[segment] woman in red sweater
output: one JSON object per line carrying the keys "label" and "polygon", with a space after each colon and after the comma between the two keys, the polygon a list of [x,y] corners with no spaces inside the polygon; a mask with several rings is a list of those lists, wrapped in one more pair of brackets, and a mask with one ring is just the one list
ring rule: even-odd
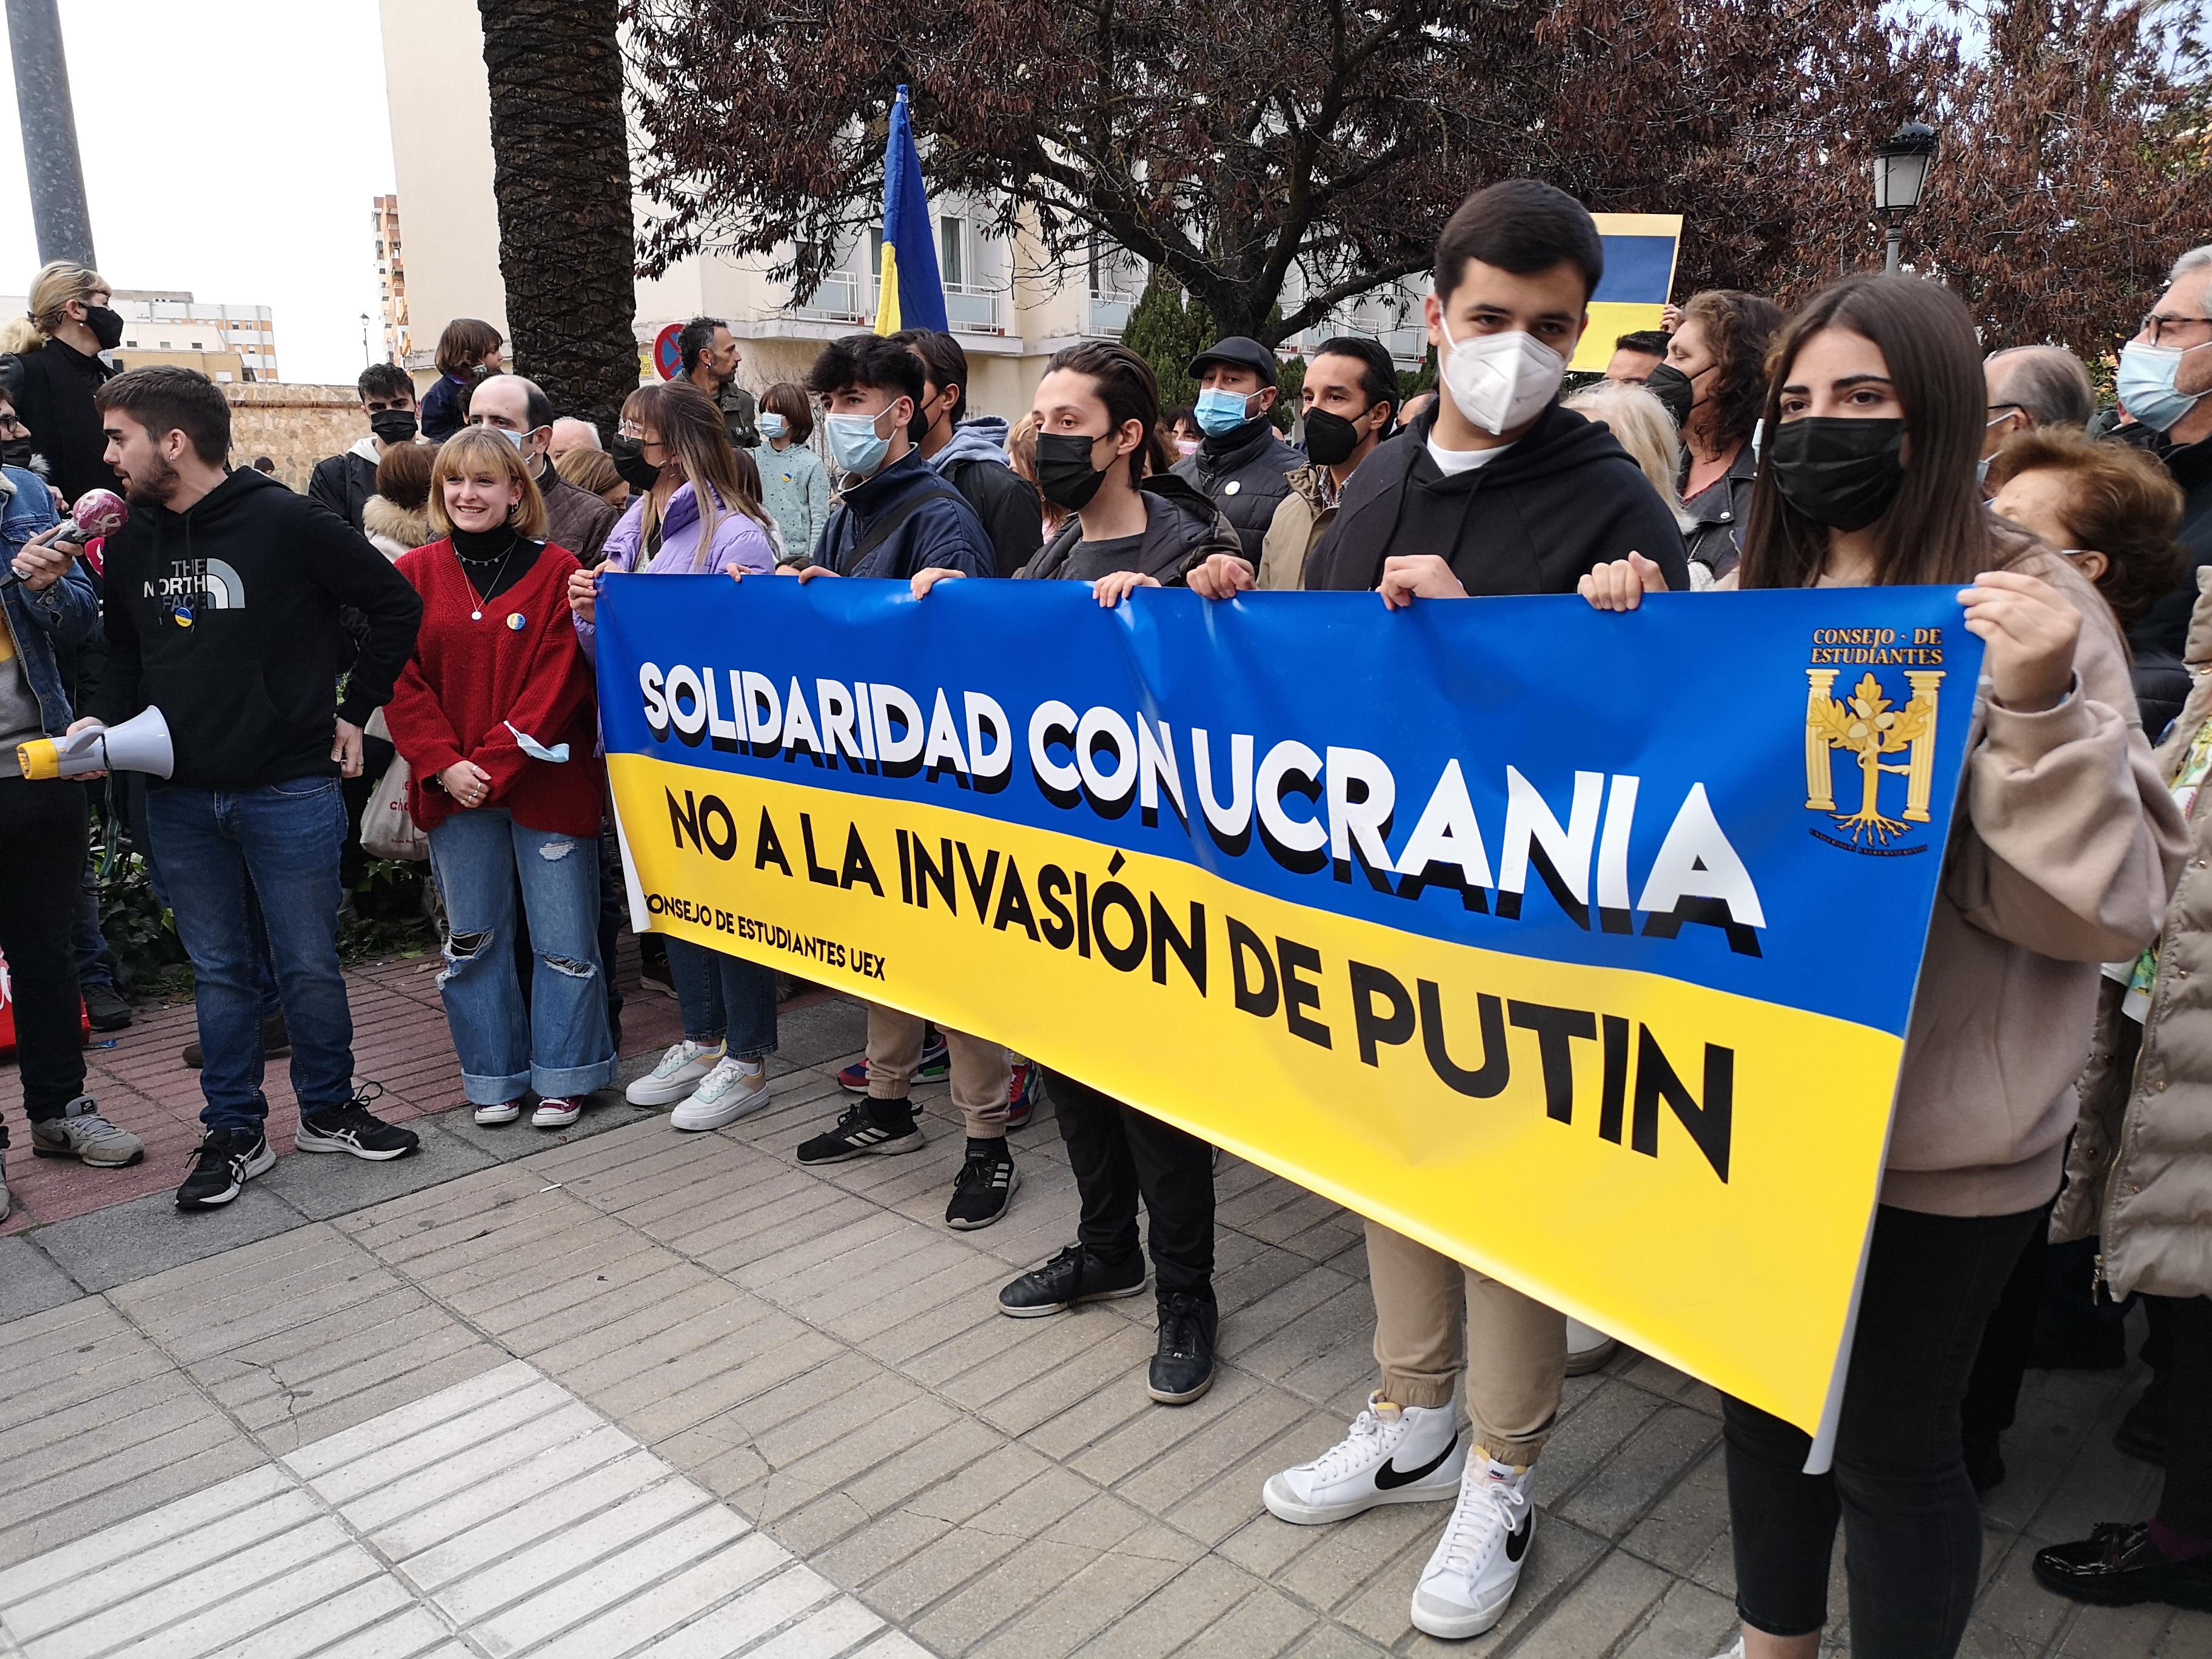
{"label": "woman in red sweater", "polygon": [[[442,538],[405,554],[396,565],[424,602],[418,643],[385,712],[393,741],[411,770],[410,812],[428,837],[432,867],[452,927],[440,987],[477,1123],[505,1124],[519,1117],[526,1091],[539,1096],[532,1124],[555,1129],[576,1121],[580,1097],[614,1082],[617,1073],[597,945],[601,764],[594,757],[596,725],[592,676],[568,615],[565,590],[577,559],[544,539],[548,515],[537,486],[507,436],[490,428],[466,428],[441,447],[434,468],[428,512]],[[526,1006],[512,946],[518,881],[534,966]]]}

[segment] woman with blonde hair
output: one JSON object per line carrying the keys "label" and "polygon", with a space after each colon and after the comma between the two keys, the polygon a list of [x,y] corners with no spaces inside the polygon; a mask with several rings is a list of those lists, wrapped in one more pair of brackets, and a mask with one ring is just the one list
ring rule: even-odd
{"label": "woman with blonde hair", "polygon": [[112,291],[108,282],[96,271],[69,261],[53,261],[42,267],[33,284],[27,313],[0,327],[0,351],[12,357],[0,365],[0,386],[12,393],[17,416],[30,432],[34,455],[45,458],[46,477],[71,503],[90,489],[118,489],[118,479],[104,459],[106,440],[93,395],[115,372],[98,354],[115,349],[123,337],[124,320],[111,307]]}
{"label": "woman with blonde hair", "polygon": [[[1697,522],[1685,509],[1676,487],[1683,455],[1682,439],[1660,401],[1643,386],[1601,380],[1565,398],[1564,404],[1606,426],[1644,474],[1686,532]],[[1692,586],[1709,586],[1713,580],[1710,568],[1692,562]]]}
{"label": "woman with blonde hair", "polygon": [[[411,769],[410,812],[428,838],[433,872],[452,927],[440,988],[477,1123],[514,1122],[528,1091],[540,1097],[532,1122],[549,1130],[575,1122],[581,1097],[615,1081],[617,1072],[597,939],[601,784],[591,672],[563,603],[574,556],[544,539],[547,513],[527,466],[499,430],[465,428],[439,448],[432,475],[428,512],[441,538],[404,554],[396,566],[423,599],[416,649],[384,711],[394,743]],[[513,945],[518,884],[532,960],[531,995],[525,1005]]]}
{"label": "woman with blonde hair", "polygon": [[[771,574],[777,565],[769,514],[760,501],[757,470],[749,457],[731,447],[720,408],[688,383],[643,386],[627,399],[610,453],[635,494],[628,511],[607,537],[602,564],[571,576],[568,591],[577,634],[588,656],[595,648],[595,608],[599,581],[607,574]],[[769,1104],[764,1060],[776,1047],[777,979],[771,968],[669,936],[666,953],[683,1017],[683,1039],[668,1049],[653,1072],[631,1084],[625,1097],[633,1105],[673,1106],[672,1127],[693,1132],[719,1128]]]}

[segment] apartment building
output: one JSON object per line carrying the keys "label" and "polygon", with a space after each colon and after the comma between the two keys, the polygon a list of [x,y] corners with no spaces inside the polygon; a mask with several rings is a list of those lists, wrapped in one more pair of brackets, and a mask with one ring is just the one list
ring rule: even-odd
{"label": "apartment building", "polygon": [[[118,289],[112,295],[113,307],[124,319],[124,335],[112,357],[123,369],[161,363],[195,368],[220,382],[276,381],[279,377],[271,309],[268,307],[222,304],[198,301],[190,291]],[[21,314],[28,306],[25,298],[0,295],[0,314]]]}
{"label": "apartment building", "polygon": [[400,231],[398,196],[378,195],[372,202],[372,224],[380,289],[385,362],[404,363],[411,350],[407,293]]}

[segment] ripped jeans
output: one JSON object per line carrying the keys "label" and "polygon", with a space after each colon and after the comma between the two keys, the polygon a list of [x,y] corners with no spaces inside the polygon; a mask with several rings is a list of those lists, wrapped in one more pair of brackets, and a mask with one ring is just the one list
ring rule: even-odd
{"label": "ripped jeans", "polygon": [[[515,823],[505,809],[486,808],[455,813],[428,835],[432,866],[451,926],[447,966],[439,982],[470,1103],[491,1105],[520,1099],[526,1089],[545,1098],[576,1098],[614,1082],[617,1073],[597,943],[599,899],[597,838],[538,831]],[[533,958],[531,997],[525,1007],[512,945],[518,880]]]}

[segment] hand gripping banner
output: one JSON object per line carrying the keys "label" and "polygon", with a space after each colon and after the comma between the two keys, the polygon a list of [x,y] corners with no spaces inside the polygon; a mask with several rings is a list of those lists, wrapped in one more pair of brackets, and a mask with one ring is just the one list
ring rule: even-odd
{"label": "hand gripping banner", "polygon": [[1948,588],[1661,596],[1625,617],[1562,598],[1423,603],[1394,614],[1372,595],[1254,595],[1224,605],[1154,590],[1106,611],[1081,584],[955,580],[919,602],[895,582],[616,575],[603,583],[597,660],[609,768],[640,903],[652,927],[996,1039],[1469,1264],[1811,1431],[1824,1425],[1846,1344],[1901,1052],[1972,714],[1981,651]]}

